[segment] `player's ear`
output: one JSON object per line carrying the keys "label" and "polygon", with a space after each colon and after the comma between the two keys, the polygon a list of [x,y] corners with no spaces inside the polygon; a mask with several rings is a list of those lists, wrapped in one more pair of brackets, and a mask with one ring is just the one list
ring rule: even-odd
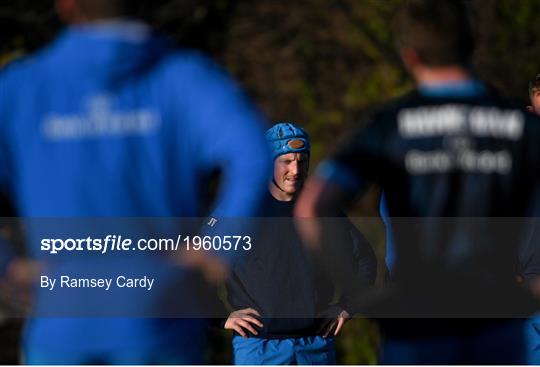
{"label": "player's ear", "polygon": [[58,15],[63,22],[67,24],[74,24],[78,23],[82,21],[82,15],[79,7],[76,0],[56,0],[55,3],[56,11]]}
{"label": "player's ear", "polygon": [[414,49],[410,48],[405,48],[400,51],[401,58],[403,62],[407,69],[412,70],[413,70],[418,66],[422,63],[421,62],[416,51]]}
{"label": "player's ear", "polygon": [[527,111],[532,112],[534,112],[534,110],[533,106],[529,105],[526,107]]}

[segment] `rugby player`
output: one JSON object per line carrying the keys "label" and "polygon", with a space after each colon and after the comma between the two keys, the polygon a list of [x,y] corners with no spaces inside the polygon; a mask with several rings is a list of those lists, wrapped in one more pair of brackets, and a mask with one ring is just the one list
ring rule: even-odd
{"label": "rugby player", "polygon": [[[56,6],[60,17],[69,25],[52,44],[24,60],[13,63],[0,74],[0,188],[10,199],[20,217],[201,217],[201,189],[208,174],[216,169],[222,172],[222,180],[216,206],[222,217],[248,217],[256,214],[262,199],[270,165],[270,158],[263,138],[264,130],[260,117],[236,85],[214,64],[196,52],[175,50],[170,42],[154,34],[148,25],[134,19],[139,0],[56,0]],[[23,357],[26,364],[201,364],[204,352],[205,322],[199,319],[177,319],[139,318],[113,312],[116,318],[91,316],[107,315],[108,299],[93,292],[79,299],[57,296],[42,290],[36,303],[51,314],[60,316],[54,308],[43,308],[50,303],[72,310],[71,305],[88,305],[89,313],[75,317],[34,317],[29,320],[25,331]],[[91,272],[114,271],[122,266],[121,262],[100,262],[100,268],[94,269],[96,263],[72,258],[60,267],[88,276]],[[119,299],[135,311],[150,299],[126,295]],[[200,256],[193,265],[209,271],[223,262]],[[196,300],[197,296],[186,291],[175,293],[169,301],[186,302]],[[39,250],[31,246],[40,242],[30,235],[28,254],[37,255]]]}
{"label": "rugby player", "polygon": [[[224,327],[234,331],[233,346],[235,364],[335,364],[335,337],[341,330],[349,315],[348,310],[350,300],[345,292],[338,293],[340,302],[332,303],[335,289],[329,276],[316,267],[302,246],[292,220],[293,207],[308,175],[310,155],[310,142],[306,131],[292,123],[277,123],[266,132],[266,140],[270,146],[274,161],[274,173],[268,185],[268,193],[265,204],[263,228],[255,240],[256,246],[242,261],[235,265],[228,286],[228,301],[235,310],[225,322]],[[346,280],[351,283],[373,284],[376,277],[376,260],[371,246],[365,239],[343,215],[344,226],[343,230],[348,236],[348,255],[354,259],[353,277]]]}
{"label": "rugby player", "polygon": [[470,66],[474,43],[465,5],[459,1],[410,0],[405,2],[397,14],[394,32],[402,60],[416,82],[415,90],[369,114],[355,133],[321,164],[300,196],[296,212],[304,239],[314,248],[324,246],[317,235],[319,219],[308,226],[305,219],[332,216],[340,205],[349,203],[373,181],[383,189],[395,246],[394,285],[385,298],[374,300],[373,306],[365,309],[366,314],[379,319],[385,338],[381,362],[392,364],[457,364],[464,363],[511,364],[524,362],[523,329],[519,317],[526,313],[528,299],[514,281],[515,263],[524,221],[499,220],[495,217],[524,217],[528,215],[538,180],[539,165],[540,123],[535,117],[504,101],[484,83],[476,78]]}

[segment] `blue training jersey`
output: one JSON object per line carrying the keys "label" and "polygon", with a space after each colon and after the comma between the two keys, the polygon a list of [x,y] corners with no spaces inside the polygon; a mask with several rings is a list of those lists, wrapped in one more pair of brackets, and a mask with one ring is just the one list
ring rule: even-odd
{"label": "blue training jersey", "polygon": [[[11,198],[20,217],[193,217],[202,215],[200,205],[204,180],[212,171],[219,170],[223,173],[214,215],[226,217],[255,217],[266,187],[271,163],[264,138],[264,127],[259,117],[237,86],[216,66],[196,52],[175,50],[167,41],[152,35],[144,25],[136,23],[105,23],[99,26],[93,25],[69,28],[52,44],[26,60],[14,63],[0,74],[0,189]],[[27,343],[64,348],[110,348],[115,345],[122,345],[161,344],[149,333],[148,320],[88,320],[82,319],[37,319],[30,323]],[[28,252],[35,254],[39,250],[31,247]]]}
{"label": "blue training jersey", "polygon": [[175,51],[164,41],[150,36],[133,40],[83,28],[66,30],[53,45],[31,58],[9,68],[0,77],[1,188],[15,201],[19,216],[199,216],[200,178],[217,167],[225,170],[219,208],[224,216],[253,215],[259,197],[263,194],[268,176],[267,154],[262,124],[239,90],[223,73],[207,60],[196,53]]}

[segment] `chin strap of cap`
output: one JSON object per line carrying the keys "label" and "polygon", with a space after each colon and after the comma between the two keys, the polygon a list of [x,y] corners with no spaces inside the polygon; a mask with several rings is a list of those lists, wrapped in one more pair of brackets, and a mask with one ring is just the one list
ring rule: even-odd
{"label": "chin strap of cap", "polygon": [[273,185],[279,189],[280,191],[285,192],[276,182],[275,179],[272,179],[272,181]]}

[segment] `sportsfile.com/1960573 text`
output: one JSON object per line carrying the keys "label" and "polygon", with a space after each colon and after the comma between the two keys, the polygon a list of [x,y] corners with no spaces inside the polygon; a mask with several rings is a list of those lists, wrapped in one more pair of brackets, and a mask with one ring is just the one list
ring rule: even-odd
{"label": "sportsfile.com/1960573 text", "polygon": [[102,238],[94,238],[89,236],[85,238],[42,238],[40,250],[53,255],[63,252],[86,251],[96,252],[104,254],[108,252],[117,251],[175,251],[179,250],[196,251],[250,251],[252,248],[252,240],[251,236],[243,235],[199,236],[185,236],[179,235],[175,238],[140,238],[136,240],[119,235],[108,235]]}

